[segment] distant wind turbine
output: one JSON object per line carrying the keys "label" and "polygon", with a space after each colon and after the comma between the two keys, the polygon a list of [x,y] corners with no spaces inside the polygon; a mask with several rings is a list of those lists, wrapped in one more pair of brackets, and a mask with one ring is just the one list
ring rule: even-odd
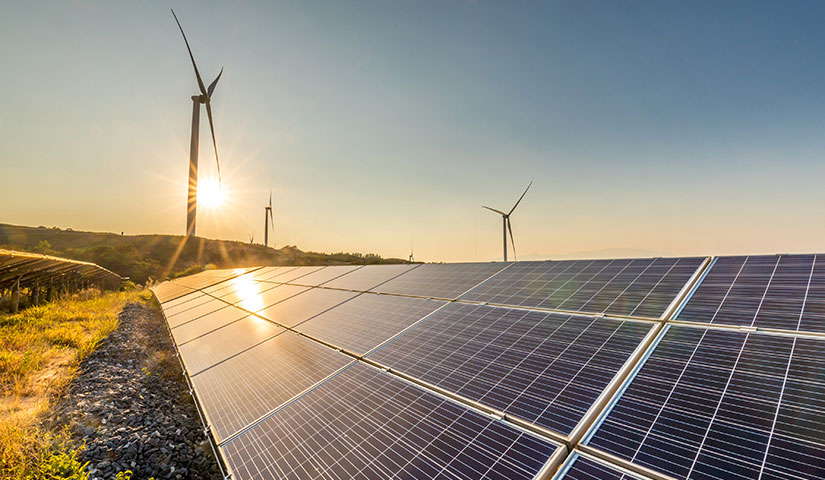
{"label": "distant wind turbine", "polygon": [[511,240],[513,248],[513,255],[515,259],[516,257],[515,247],[510,219],[511,215],[524,197],[532,184],[532,180],[528,185],[524,192],[509,212],[506,213],[486,206],[481,206],[484,208],[492,211],[501,215],[503,220],[503,260],[507,262],[507,234],[509,230]]}
{"label": "distant wind turbine", "polygon": [[210,100],[218,81],[222,74],[223,69],[209,86],[205,88],[189,44],[178,18],[172,10],[173,15],[183,37],[194,69],[200,93],[191,97],[193,105],[188,182],[187,201],[187,212],[186,235],[195,235],[196,227],[197,205],[198,161],[200,111],[200,105],[205,103],[216,159],[219,188],[221,180],[220,169]]}
{"label": "distant wind turbine", "polygon": [[264,234],[265,242],[265,246],[268,246],[268,242],[270,226],[270,221],[273,234],[273,249],[275,245],[274,242],[274,220],[272,210],[272,192],[270,188],[269,204],[265,208],[265,230]]}

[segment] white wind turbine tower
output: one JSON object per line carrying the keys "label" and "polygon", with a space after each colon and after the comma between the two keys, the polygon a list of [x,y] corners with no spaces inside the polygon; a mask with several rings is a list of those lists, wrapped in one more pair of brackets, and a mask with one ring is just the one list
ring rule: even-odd
{"label": "white wind turbine tower", "polygon": [[509,212],[506,213],[496,209],[482,205],[483,208],[490,210],[501,215],[503,222],[503,260],[507,262],[507,234],[509,230],[511,240],[513,248],[513,255],[516,259],[515,247],[510,219],[511,215],[524,197],[532,184],[532,180],[528,185],[524,192]]}
{"label": "white wind turbine tower", "polygon": [[187,39],[180,23],[172,9],[173,16],[183,36],[195,73],[200,93],[192,96],[193,107],[191,133],[190,156],[187,197],[187,209],[186,236],[195,235],[196,226],[197,206],[198,160],[200,105],[205,103],[216,159],[219,187],[220,189],[220,167],[213,123],[212,113],[210,100],[217,83],[222,74],[223,68],[209,87],[205,87],[200,75]]}
{"label": "white wind turbine tower", "polygon": [[264,245],[268,246],[269,233],[270,229],[270,222],[273,233],[273,249],[275,245],[274,242],[274,220],[272,210],[272,192],[270,188],[269,204],[265,208],[265,228],[264,237],[265,241]]}

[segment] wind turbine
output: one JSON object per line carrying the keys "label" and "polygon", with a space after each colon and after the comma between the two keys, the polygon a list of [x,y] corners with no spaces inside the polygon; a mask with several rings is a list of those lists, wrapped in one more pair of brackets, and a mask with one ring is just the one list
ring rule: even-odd
{"label": "wind turbine", "polygon": [[[265,236],[264,234],[265,242],[265,246],[268,246],[268,239],[270,227],[270,222],[271,222],[273,233],[274,235],[274,220],[272,210],[272,192],[270,188],[269,205],[265,207]],[[274,239],[273,237],[273,249],[274,247]]]}
{"label": "wind turbine", "polygon": [[492,211],[501,215],[503,220],[503,258],[506,263],[507,260],[507,233],[509,229],[513,250],[513,254],[515,259],[515,247],[510,219],[511,215],[527,192],[532,184],[532,180],[528,185],[528,186],[520,197],[510,211],[506,213],[486,206],[481,206],[484,208]]}
{"label": "wind turbine", "polygon": [[210,100],[218,81],[222,74],[223,69],[209,86],[205,88],[189,44],[178,18],[172,9],[173,15],[185,42],[195,73],[200,93],[191,97],[193,104],[188,182],[186,236],[195,235],[196,225],[198,169],[198,157],[200,110],[201,104],[205,104],[215,153],[219,185],[220,189],[220,167],[213,123],[212,113]]}

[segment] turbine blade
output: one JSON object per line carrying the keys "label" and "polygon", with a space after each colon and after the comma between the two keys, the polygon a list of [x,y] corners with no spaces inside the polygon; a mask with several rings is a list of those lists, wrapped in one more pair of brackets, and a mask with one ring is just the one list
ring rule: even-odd
{"label": "turbine blade", "polygon": [[508,216],[507,220],[507,224],[510,236],[512,247],[513,253],[513,257],[517,262],[516,250],[514,240],[511,223],[511,222]]}
{"label": "turbine blade", "polygon": [[223,71],[223,67],[222,66],[221,70],[218,75],[212,83],[208,86],[207,91],[207,96],[211,98],[212,95],[217,83],[221,76]]}
{"label": "turbine blade", "polygon": [[186,44],[189,55],[193,65],[197,80],[200,91],[202,95],[207,95],[207,91],[200,75],[187,38],[178,19],[175,14],[174,10],[171,10],[178,26],[181,32]]}
{"label": "turbine blade", "polygon": [[216,139],[213,124],[213,120],[210,102],[208,98],[206,102],[206,107],[209,124],[213,142],[213,145],[216,157],[217,170],[219,182],[219,188],[221,184],[221,174],[219,161],[218,152],[216,144]]}
{"label": "turbine blade", "polygon": [[533,182],[531,181],[528,186],[508,214],[512,214],[512,213],[516,208],[525,195],[529,189]]}
{"label": "turbine blade", "polygon": [[270,189],[269,204],[270,210],[272,206],[272,189]]}
{"label": "turbine blade", "polygon": [[484,206],[481,207],[492,211],[501,215],[506,215],[504,216],[508,215],[499,210],[494,209],[490,207]]}

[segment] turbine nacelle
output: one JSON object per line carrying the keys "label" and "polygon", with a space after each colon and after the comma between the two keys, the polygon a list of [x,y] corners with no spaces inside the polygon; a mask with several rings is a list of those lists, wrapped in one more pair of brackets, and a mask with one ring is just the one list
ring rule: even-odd
{"label": "turbine nacelle", "polygon": [[507,235],[509,230],[511,243],[513,248],[513,254],[515,259],[515,246],[510,217],[528,191],[532,184],[532,180],[514,205],[508,213],[486,206],[482,205],[482,208],[492,211],[502,216],[503,222],[503,260],[507,262]]}

